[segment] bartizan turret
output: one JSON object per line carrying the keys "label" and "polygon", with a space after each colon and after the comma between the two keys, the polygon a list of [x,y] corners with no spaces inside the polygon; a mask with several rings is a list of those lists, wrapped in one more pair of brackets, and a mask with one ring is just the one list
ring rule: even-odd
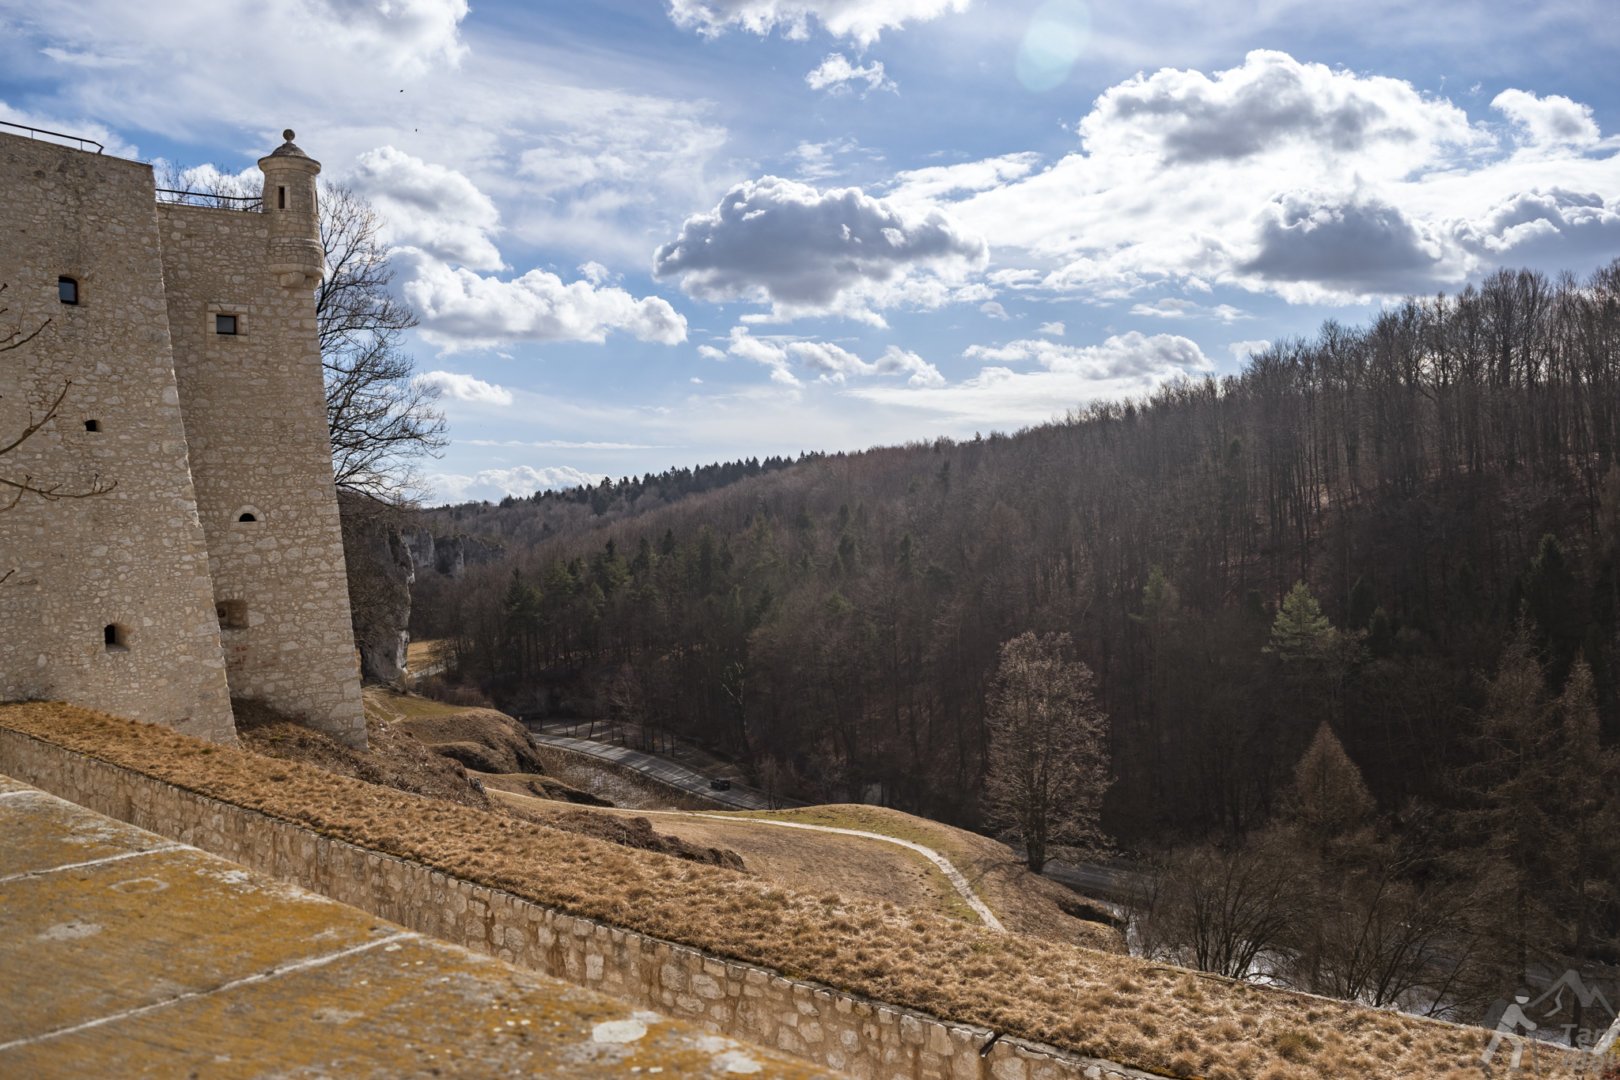
{"label": "bartizan turret", "polygon": [[317,177],[322,166],[293,143],[294,131],[288,129],[283,132],[285,143],[257,162],[264,175],[263,211],[269,220],[269,268],[281,286],[290,289],[314,289],[324,277],[324,254],[320,239],[317,211]]}

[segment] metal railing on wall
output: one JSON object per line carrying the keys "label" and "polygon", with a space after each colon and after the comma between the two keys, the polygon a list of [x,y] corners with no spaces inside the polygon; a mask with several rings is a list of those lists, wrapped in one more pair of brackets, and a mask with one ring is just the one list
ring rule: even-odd
{"label": "metal railing on wall", "polygon": [[172,189],[156,188],[157,202],[171,204],[211,208],[257,211],[262,208],[262,198],[256,195],[250,196],[233,196],[186,189]]}
{"label": "metal railing on wall", "polygon": [[39,138],[43,137],[57,139],[76,144],[78,149],[88,152],[88,147],[93,146],[97,154],[104,153],[104,145],[98,141],[77,135],[44,129],[10,121],[0,120],[0,126],[27,132],[30,138]]}

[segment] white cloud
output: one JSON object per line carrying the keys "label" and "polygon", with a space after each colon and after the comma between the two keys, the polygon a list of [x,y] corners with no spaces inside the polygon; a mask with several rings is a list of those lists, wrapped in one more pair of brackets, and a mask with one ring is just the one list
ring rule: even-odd
{"label": "white cloud", "polygon": [[817,373],[826,381],[843,384],[850,376],[905,375],[909,386],[923,387],[942,386],[946,382],[939,370],[916,353],[891,345],[874,361],[868,362],[837,345],[821,342],[800,341],[789,344],[786,351],[806,368]]}
{"label": "white cloud", "polygon": [[1204,305],[1181,297],[1165,297],[1151,303],[1145,302],[1134,304],[1129,313],[1139,317],[1153,317],[1169,319],[1208,318],[1224,323],[1229,323],[1250,317],[1247,313],[1231,305],[1226,304]]}
{"label": "white cloud", "polygon": [[851,92],[855,84],[863,82],[867,85],[862,93],[877,91],[898,92],[898,85],[886,77],[884,66],[879,60],[864,66],[856,66],[842,52],[828,55],[819,66],[805,75],[805,82],[813,90],[824,90],[834,94]]}
{"label": "white cloud", "polygon": [[1008,320],[1010,317],[1002,304],[994,300],[981,303],[979,310],[988,317],[998,320]]}
{"label": "white cloud", "polygon": [[698,345],[697,350],[700,356],[706,359],[719,361],[724,360],[726,355],[725,351],[714,346],[706,344]]}
{"label": "white cloud", "polygon": [[1577,103],[1561,94],[1542,97],[1519,89],[1507,89],[1498,94],[1491,103],[1492,108],[1502,112],[1515,126],[1523,143],[1534,149],[1592,147],[1600,141],[1601,133],[1590,106]]}
{"label": "white cloud", "polygon": [[793,373],[786,348],[776,340],[756,338],[751,335],[745,327],[737,326],[732,329],[727,353],[769,368],[772,381],[788,387],[797,387],[803,384]]}
{"label": "white cloud", "polygon": [[901,203],[931,202],[951,196],[994,189],[1030,174],[1040,163],[1041,155],[1031,152],[1020,152],[982,160],[946,166],[935,166],[901,172],[895,176],[889,199]]}
{"label": "white cloud", "polygon": [[[290,102],[271,88],[279,84],[328,95],[334,72],[366,72],[386,80],[408,82],[433,72],[456,69],[467,51],[459,32],[469,9],[466,0],[372,0],[302,0],[296,3],[256,3],[243,0],[133,4],[123,0],[85,0],[75,4],[30,7],[23,27],[43,54],[74,72],[72,89],[94,102],[94,112],[108,122],[134,128],[163,130],[165,125],[196,132],[185,123],[206,115],[263,124],[267,102],[285,110]],[[127,78],[127,70],[140,70],[142,78]]]}
{"label": "white cloud", "polygon": [[1066,327],[1064,322],[1060,321],[1051,321],[1040,324],[1036,332],[1045,335],[1055,337],[1063,337],[1066,332]]}
{"label": "white cloud", "polygon": [[438,503],[450,503],[474,500],[497,500],[506,496],[527,497],[540,490],[559,490],[598,483],[604,474],[587,472],[569,466],[537,467],[523,466],[486,469],[472,474],[450,473],[433,473],[425,478],[427,484],[436,494]]}
{"label": "white cloud", "polygon": [[652,234],[665,234],[674,224],[670,208],[703,205],[736,176],[727,174],[717,181],[710,173],[730,138],[725,128],[708,120],[710,105],[579,86],[545,85],[523,95],[528,112],[509,121],[524,132],[513,139],[521,148],[515,168],[504,162],[499,166],[504,175],[517,174],[508,195],[522,207],[511,215],[514,227],[536,242],[643,266]]}
{"label": "white cloud", "polygon": [[510,406],[514,399],[513,394],[505,388],[466,374],[437,370],[420,374],[412,381],[422,386],[433,388],[441,394],[469,403],[503,406]]}
{"label": "white cloud", "polygon": [[1555,262],[1560,258],[1577,259],[1587,256],[1604,257],[1620,249],[1620,198],[1607,200],[1598,192],[1576,192],[1556,188],[1518,193],[1504,200],[1477,218],[1455,224],[1455,236],[1463,246],[1488,258],[1518,261]]}
{"label": "white cloud", "polygon": [[822,189],[768,175],[733,187],[712,211],[687,218],[677,239],[660,247],[654,257],[654,276],[678,278],[684,291],[710,301],[742,300],[771,305],[770,319],[791,319],[807,315],[838,314],[883,326],[875,309],[899,305],[933,308],[958,298],[951,288],[988,261],[987,245],[937,208],[898,207],[854,188]]}
{"label": "white cloud", "polygon": [[665,449],[670,447],[654,444],[619,442],[561,440],[531,440],[457,439],[458,443],[473,446],[513,448],[558,449],[601,451],[615,451]]}
{"label": "white cloud", "polygon": [[596,286],[584,279],[565,284],[557,275],[536,269],[510,280],[482,276],[426,258],[411,259],[411,251],[401,253],[414,264],[413,274],[403,287],[404,295],[421,318],[423,337],[450,351],[517,341],[545,342],[558,341],[602,342],[610,331],[624,332],[644,341],[673,344],[686,340],[686,320],[662,297],[636,298],[621,288]]}
{"label": "white cloud", "polygon": [[1277,199],[1262,213],[1257,252],[1238,268],[1268,281],[1320,287],[1329,295],[1338,292],[1361,293],[1420,291],[1436,278],[1446,252],[1439,238],[1390,204],[1370,199],[1339,203],[1295,193]]}
{"label": "white cloud", "polygon": [[1452,103],[1425,97],[1404,80],[1366,75],[1298,61],[1283,52],[1260,50],[1250,52],[1241,66],[1207,76],[1200,72],[1166,69],[1147,75],[1141,74],[1104,92],[1078,128],[1088,153],[1125,154],[1146,153],[1169,165],[1241,159],[1304,147],[1311,154],[1355,159],[1357,169],[1403,170],[1452,150],[1481,144],[1485,138]]}
{"label": "white cloud", "polygon": [[1270,348],[1271,344],[1269,340],[1259,339],[1261,340],[1248,340],[1229,343],[1227,349],[1235,359],[1241,363],[1246,362],[1251,356],[1265,351]]}
{"label": "white cloud", "polygon": [[831,36],[848,38],[864,49],[877,40],[883,30],[899,28],[909,21],[928,21],[946,13],[965,11],[971,0],[669,0],[669,14],[677,25],[713,37],[733,26],[761,36],[777,31],[789,39],[806,39],[812,20],[817,21]]}
{"label": "white cloud", "polygon": [[1116,379],[1141,379],[1153,383],[1178,375],[1199,373],[1212,367],[1196,343],[1180,335],[1159,334],[1148,336],[1132,331],[1123,335],[1111,336],[1099,345],[1077,346],[1036,339],[1020,339],[998,346],[971,346],[962,353],[967,358],[1003,364],[1032,361],[1049,370],[1074,374],[1093,380]]}
{"label": "white cloud", "polygon": [[[966,228],[990,239],[998,262],[985,278],[1001,289],[1077,293],[1101,300],[1131,300],[1143,316],[1174,317],[1178,312],[1140,296],[1170,286],[1203,293],[1219,286],[1275,294],[1293,302],[1349,303],[1376,296],[1449,287],[1502,260],[1538,259],[1543,267],[1587,261],[1589,251],[1615,251],[1610,218],[1620,207],[1620,156],[1598,130],[1585,105],[1512,91],[1498,96],[1495,108],[1512,119],[1519,137],[1505,142],[1499,126],[1471,123],[1462,108],[1400,80],[1302,62],[1279,52],[1255,51],[1236,67],[1211,73],[1168,69],[1136,76],[1105,91],[1077,127],[1083,148],[1042,169],[1016,155],[903,176],[890,198],[902,204],[911,191],[945,203]],[[1238,309],[1216,305],[1197,313],[1230,322]]]}
{"label": "white cloud", "polygon": [[425,161],[388,145],[362,153],[348,179],[356,191],[370,200],[384,219],[386,238],[393,245],[418,248],[441,260],[475,269],[500,269],[505,266],[491,236],[499,230],[499,214],[493,201],[458,171]]}
{"label": "white cloud", "polygon": [[[1015,426],[1043,422],[1090,401],[1140,395],[1173,378],[1204,375],[1214,368],[1194,341],[1174,335],[1146,336],[1134,331],[1091,346],[1070,346],[1044,340],[1024,339],[997,346],[972,346],[963,353],[965,357],[989,362],[977,375],[956,384],[909,388],[864,386],[848,392],[868,401],[928,411],[944,418],[993,426]],[[1035,363],[1040,370],[1020,371],[1006,365]]]}
{"label": "white cloud", "polygon": [[[101,143],[107,152],[116,156],[134,158],[139,156],[136,147],[113,132],[100,122],[66,114],[21,110],[0,99],[0,119],[14,124],[46,130],[70,133]],[[262,181],[262,175],[255,167],[253,189],[256,195]]]}
{"label": "white cloud", "polygon": [[742,325],[732,329],[728,354],[758,363],[770,369],[772,381],[787,387],[798,387],[804,384],[794,372],[794,365],[819,377],[820,381],[841,384],[851,377],[905,376],[910,387],[944,386],[944,378],[937,368],[913,352],[891,345],[875,360],[869,362],[838,344],[783,336],[754,338]]}

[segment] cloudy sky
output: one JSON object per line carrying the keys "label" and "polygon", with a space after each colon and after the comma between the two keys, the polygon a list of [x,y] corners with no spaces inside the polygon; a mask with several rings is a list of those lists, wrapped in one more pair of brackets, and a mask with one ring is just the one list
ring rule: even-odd
{"label": "cloudy sky", "polygon": [[1620,255],[1620,29],[1610,0],[1544,0],[1536,4],[1450,0],[1132,0],[540,0],[162,0],[72,0],[46,5],[0,0],[0,119],[95,135],[120,155],[240,172],[295,127],[300,145],[382,210],[397,257],[398,289],[422,320],[411,344],[422,377],[440,386],[455,441],[429,471],[434,499],[486,498],[685,464],[1019,428],[1099,397],[1138,394],[1177,376],[1234,370],[1257,344],[1311,331],[1326,317],[1358,322],[1395,294],[1456,289],[1502,265],[1586,272]]}

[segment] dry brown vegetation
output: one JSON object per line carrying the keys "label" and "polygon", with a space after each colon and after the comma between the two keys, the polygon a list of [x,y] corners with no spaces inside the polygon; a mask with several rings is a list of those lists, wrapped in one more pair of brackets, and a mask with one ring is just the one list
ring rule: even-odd
{"label": "dry brown vegetation", "polygon": [[[1179,1077],[1360,1078],[1371,1080],[1478,1075],[1485,1032],[1244,984],[1014,933],[1003,936],[940,916],[855,898],[775,887],[743,874],[605,843],[497,814],[378,787],[296,762],[267,763],[257,755],[196,740],[165,729],[53,703],[0,706],[0,725],[203,794],[583,916],[899,1005]],[[1574,1077],[1573,1060],[1544,1047],[1540,1059],[1546,1077]]]}
{"label": "dry brown vegetation", "polygon": [[1120,933],[1103,924],[1110,914],[1106,908],[1049,879],[1032,873],[1009,847],[988,837],[888,808],[862,804],[829,804],[789,810],[739,812],[725,816],[769,819],[867,831],[918,843],[933,848],[956,866],[973,889],[1010,930],[1108,951],[1124,951]]}
{"label": "dry brown vegetation", "polygon": [[286,760],[305,762],[337,774],[405,791],[484,809],[496,807],[464,767],[381,718],[367,703],[367,749],[358,751],[274,711],[240,699],[233,704],[242,745],[258,754]]}
{"label": "dry brown vegetation", "polygon": [[[889,902],[901,907],[944,914],[977,925],[979,919],[935,866],[915,853],[881,841],[776,828],[740,820],[721,820],[705,815],[654,811],[657,831],[701,847],[722,847],[737,852],[749,870],[769,881],[795,889],[816,890]],[[544,824],[559,823],[571,809],[502,794],[496,797],[509,806],[526,803],[532,817]],[[639,816],[635,811],[605,810],[591,812],[600,819]]]}

